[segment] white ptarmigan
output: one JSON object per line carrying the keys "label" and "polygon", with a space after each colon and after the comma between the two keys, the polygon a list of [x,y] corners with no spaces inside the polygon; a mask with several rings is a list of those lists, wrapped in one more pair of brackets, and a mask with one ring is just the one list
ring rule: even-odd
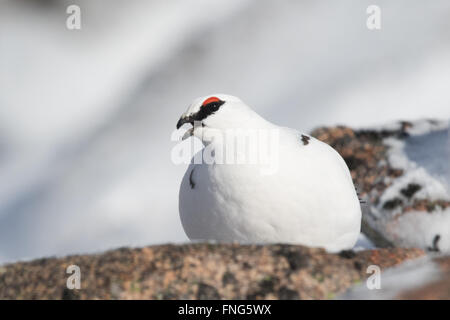
{"label": "white ptarmigan", "polygon": [[[179,198],[179,208],[182,225],[188,237],[192,240],[216,240],[222,242],[261,243],[293,243],[316,247],[323,247],[329,251],[336,251],[353,248],[360,233],[361,208],[348,167],[340,155],[330,146],[314,138],[291,129],[274,125],[261,117],[237,97],[221,94],[195,99],[177,123],[177,130],[186,123],[194,125],[186,133],[183,138],[194,136],[202,140],[205,146],[201,152],[217,156],[217,150],[223,150],[224,155],[230,148],[239,158],[239,152],[255,152],[255,148],[231,148],[228,142],[250,130],[270,133],[262,136],[267,137],[274,133],[277,143],[272,143],[270,152],[275,152],[275,156],[266,157],[277,163],[227,161],[212,163],[191,163],[181,183]],[[267,138],[258,140],[258,147],[268,149],[263,144],[271,140]],[[270,164],[276,169],[268,174],[263,171]]]}

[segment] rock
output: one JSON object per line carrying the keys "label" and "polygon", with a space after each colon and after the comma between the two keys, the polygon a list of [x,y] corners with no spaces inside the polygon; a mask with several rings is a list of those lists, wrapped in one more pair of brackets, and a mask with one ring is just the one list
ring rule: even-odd
{"label": "rock", "polygon": [[[330,254],[321,249],[289,245],[265,245],[205,244],[164,245],[133,249],[123,248],[96,255],[80,255],[61,258],[50,258],[4,265],[0,274],[0,299],[248,299],[331,299],[344,292],[356,283],[364,282],[369,275],[366,271],[368,266],[376,264],[383,270],[400,264],[404,261],[424,256],[424,251],[417,249],[390,248],[356,252],[348,251],[338,254]],[[80,267],[81,275],[81,290],[68,290],[65,283],[70,274],[66,274],[66,270],[69,265],[76,265]]]}

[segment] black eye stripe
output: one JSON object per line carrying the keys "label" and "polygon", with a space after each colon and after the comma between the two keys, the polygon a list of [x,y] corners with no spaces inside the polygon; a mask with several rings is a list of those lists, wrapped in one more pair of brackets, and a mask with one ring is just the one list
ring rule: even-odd
{"label": "black eye stripe", "polygon": [[201,121],[217,111],[218,111],[221,106],[226,102],[224,101],[220,100],[218,101],[214,101],[205,105],[201,106],[200,110],[194,115],[193,119],[196,121]]}

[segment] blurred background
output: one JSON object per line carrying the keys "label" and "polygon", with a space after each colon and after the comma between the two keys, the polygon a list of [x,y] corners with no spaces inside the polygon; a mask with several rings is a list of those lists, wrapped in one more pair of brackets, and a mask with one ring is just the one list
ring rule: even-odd
{"label": "blurred background", "polygon": [[[406,0],[386,1],[344,0],[340,1],[294,0],[157,0],[0,0],[0,263],[45,256],[99,251],[115,247],[187,241],[178,218],[178,188],[186,166],[171,163],[171,149],[176,143],[170,140],[177,120],[194,98],[214,93],[226,93],[238,96],[262,115],[278,124],[308,132],[315,127],[343,124],[355,127],[377,126],[393,121],[426,118],[448,119],[450,115],[450,6],[449,0],[417,1]],[[73,3],[81,7],[81,30],[66,29],[67,7]],[[366,9],[371,3],[381,7],[381,30],[368,30]]]}

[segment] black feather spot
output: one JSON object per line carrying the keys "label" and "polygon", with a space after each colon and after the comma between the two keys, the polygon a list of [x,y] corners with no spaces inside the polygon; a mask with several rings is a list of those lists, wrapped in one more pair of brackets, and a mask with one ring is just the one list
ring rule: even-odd
{"label": "black feather spot", "polygon": [[433,242],[431,247],[427,247],[427,250],[431,252],[440,252],[440,250],[438,244],[440,240],[440,238],[441,238],[439,234],[438,234],[433,238]]}
{"label": "black feather spot", "polygon": [[193,180],[193,174],[195,169],[192,169],[189,177],[189,182],[192,190],[193,189],[195,188],[195,182]]}
{"label": "black feather spot", "polygon": [[304,145],[308,145],[309,143],[310,137],[307,136],[302,134],[301,139]]}

